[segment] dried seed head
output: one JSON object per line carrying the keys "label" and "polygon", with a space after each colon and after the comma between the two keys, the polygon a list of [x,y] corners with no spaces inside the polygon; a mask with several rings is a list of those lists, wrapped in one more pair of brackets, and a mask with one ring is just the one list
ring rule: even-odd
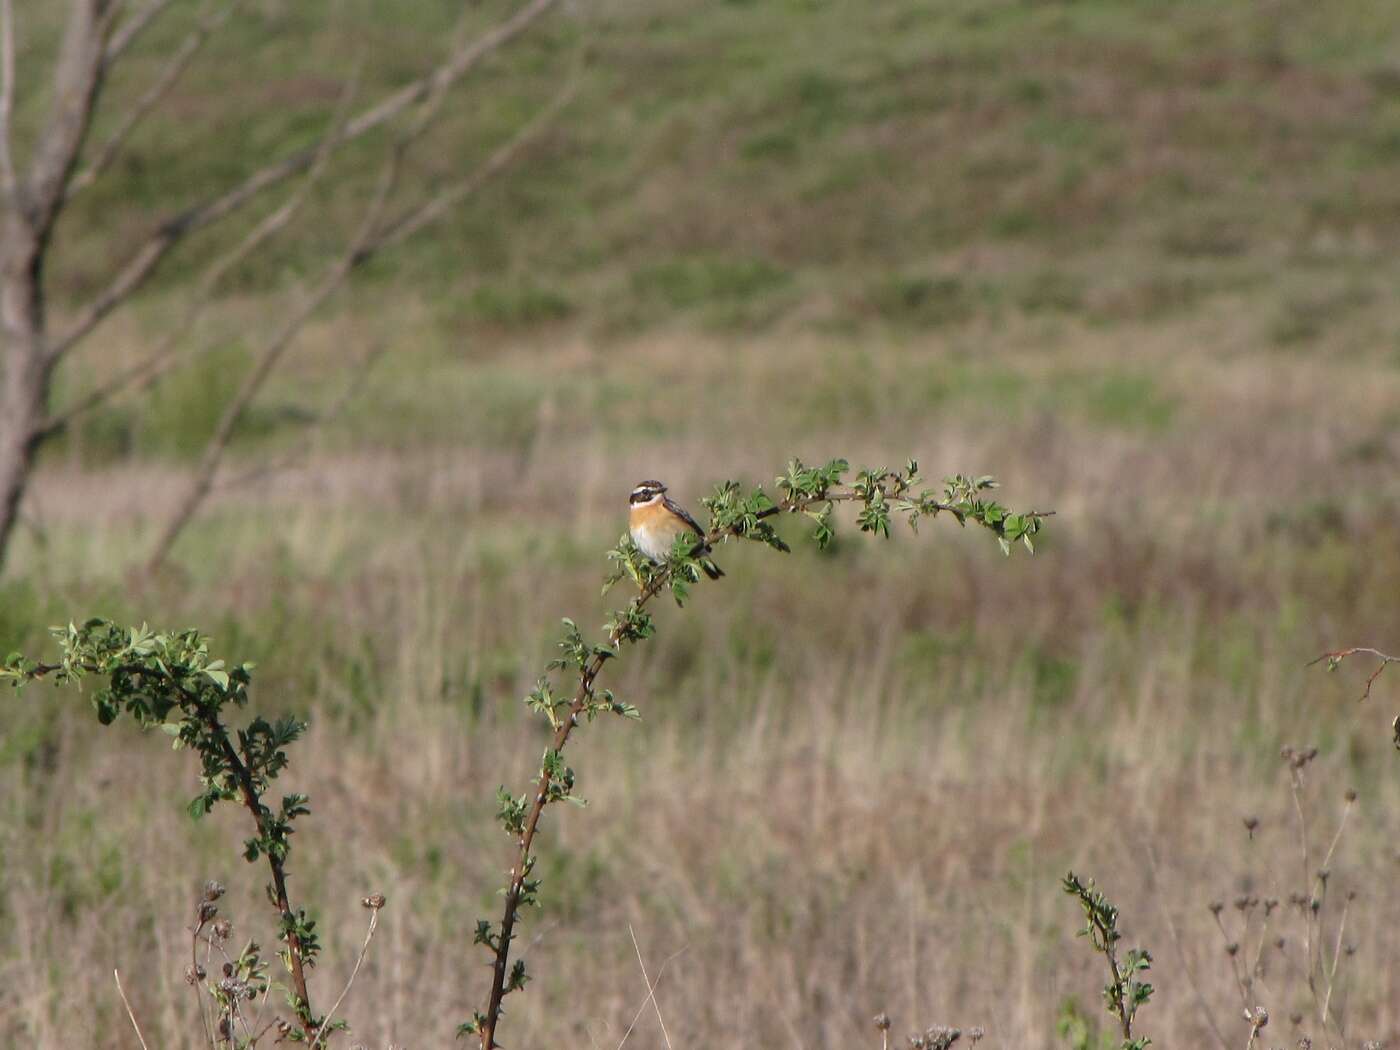
{"label": "dried seed head", "polygon": [[1244,1017],[1250,1024],[1253,1030],[1257,1032],[1267,1026],[1269,1019],[1269,1015],[1266,1009],[1262,1006],[1256,1006],[1251,1010],[1247,1008],[1244,1012]]}
{"label": "dried seed head", "polygon": [[191,964],[186,967],[184,978],[187,984],[193,986],[206,976],[203,966],[196,964]]}
{"label": "dried seed head", "polygon": [[1330,877],[1330,869],[1325,867],[1318,869],[1317,878],[1325,885]]}
{"label": "dried seed head", "polygon": [[1253,839],[1254,833],[1259,826],[1260,822],[1257,817],[1251,815],[1243,818],[1243,822],[1250,838]]}
{"label": "dried seed head", "polygon": [[366,908],[377,911],[385,906],[386,902],[386,898],[384,894],[380,893],[375,893],[362,898],[362,905]]}
{"label": "dried seed head", "polygon": [[213,932],[215,937],[221,940],[227,940],[231,935],[232,928],[230,919],[221,919],[213,925]]}
{"label": "dried seed head", "polygon": [[1344,796],[1346,802],[1351,803],[1355,802],[1358,798],[1358,794],[1356,790],[1350,788],[1345,791]]}
{"label": "dried seed head", "polygon": [[875,1026],[880,1032],[888,1031],[891,1025],[891,1021],[887,1013],[883,1013],[877,1014],[873,1020]]}
{"label": "dried seed head", "polygon": [[1266,917],[1272,914],[1273,911],[1278,907],[1280,902],[1277,898],[1270,897],[1264,900],[1264,905]]}
{"label": "dried seed head", "polygon": [[1355,955],[1357,948],[1354,943],[1346,943],[1343,949],[1345,955],[1349,957]]}
{"label": "dried seed head", "polygon": [[1239,953],[1239,944],[1236,942],[1230,942],[1225,946],[1225,950],[1228,955],[1233,958]]}
{"label": "dried seed head", "polygon": [[1221,901],[1211,901],[1208,907],[1211,913],[1218,916],[1223,909],[1224,905]]}
{"label": "dried seed head", "polygon": [[219,899],[226,893],[225,888],[222,884],[215,880],[210,880],[205,883],[203,891],[203,900],[211,902]]}
{"label": "dried seed head", "polygon": [[979,1026],[975,1026],[969,1030],[968,1035],[970,1043],[974,1045],[985,1037],[985,1032],[983,1028]]}
{"label": "dried seed head", "polygon": [[199,921],[201,925],[210,921],[217,915],[218,911],[217,905],[207,900],[201,902],[198,913]]}

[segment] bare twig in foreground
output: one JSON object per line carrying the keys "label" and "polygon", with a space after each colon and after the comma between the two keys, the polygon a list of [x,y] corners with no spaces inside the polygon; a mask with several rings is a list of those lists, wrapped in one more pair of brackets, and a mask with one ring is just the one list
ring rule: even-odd
{"label": "bare twig in foreground", "polygon": [[147,1046],[131,1006],[122,986],[119,971],[113,969],[114,977],[118,991],[141,1046],[143,1050],[148,1050]]}

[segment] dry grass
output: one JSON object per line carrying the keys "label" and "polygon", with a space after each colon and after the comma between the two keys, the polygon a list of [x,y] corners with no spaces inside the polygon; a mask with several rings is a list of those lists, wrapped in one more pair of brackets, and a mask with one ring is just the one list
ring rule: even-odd
{"label": "dry grass", "polygon": [[[21,551],[33,617],[92,611],[206,625],[230,654],[259,660],[258,703],[313,716],[288,786],[313,796],[292,883],[329,930],[320,998],[337,991],[363,937],[360,895],[383,889],[391,903],[346,1015],[367,1045],[438,1043],[480,998],[486,972],[465,931],[491,903],[508,844],[488,820],[491,790],[524,778],[542,743],[518,707],[558,615],[598,620],[598,553],[619,532],[620,495],[635,477],[660,473],[691,497],[716,473],[762,478],[789,449],[889,458],[912,448],[933,469],[997,469],[1018,501],[1061,510],[1038,558],[1003,561],[947,526],[885,546],[847,540],[833,558],[725,550],[729,578],[663,619],[661,639],[619,669],[618,694],[643,706],[645,721],[586,734],[573,758],[591,808],[547,821],[544,910],[525,930],[538,982],[512,1005],[508,1044],[616,1046],[646,997],[629,926],[651,970],[673,954],[656,994],[673,1045],[868,1046],[870,1015],[984,1026],[991,1046],[1061,1046],[1054,1025],[1069,999],[1095,1017],[1099,972],[1071,935],[1075,913],[1055,884],[1067,866],[1093,873],[1121,906],[1130,937],[1156,950],[1158,994],[1140,1023],[1163,1046],[1211,1045],[1188,969],[1232,1046],[1248,1038],[1207,902],[1249,892],[1286,894],[1297,862],[1280,744],[1317,742],[1324,751],[1309,775],[1319,830],[1340,812],[1343,788],[1362,792],[1335,865],[1337,885],[1360,890],[1345,1008],[1352,1033],[1393,1039],[1400,1030],[1394,954],[1397,786],[1383,703],[1355,707],[1353,684],[1303,671],[1304,659],[1337,641],[1378,641],[1400,632],[1395,497],[1381,466],[1400,454],[1388,425],[1400,375],[1375,363],[1264,355],[1167,354],[1147,339],[1127,361],[1087,330],[1057,352],[1016,349],[973,361],[939,345],[895,344],[852,353],[814,339],[768,355],[670,337],[604,356],[579,345],[478,369],[488,384],[513,376],[540,395],[516,445],[374,453],[334,439],[299,472],[224,498],[187,540],[180,576],[128,595],[108,568],[140,552],[167,483],[164,466],[50,470],[36,496],[48,546]],[[180,813],[192,770],[154,740],[97,728],[76,699],[33,689],[14,712],[0,763],[5,869],[0,1003],[5,1039],[30,1047],[135,1045],[109,974],[118,966],[149,1041],[170,1045],[188,1036],[193,1000],[182,982],[184,905],[208,876],[228,881],[236,930],[261,933],[260,881],[231,848],[243,831],[232,815],[195,828]],[[621,415],[595,423],[599,393],[646,368],[647,411],[674,413],[673,428],[644,443]],[[943,409],[926,412],[900,379],[956,377]],[[628,1044],[661,1045],[654,1012],[644,1012]],[[1242,817],[1263,820],[1252,843]]]}

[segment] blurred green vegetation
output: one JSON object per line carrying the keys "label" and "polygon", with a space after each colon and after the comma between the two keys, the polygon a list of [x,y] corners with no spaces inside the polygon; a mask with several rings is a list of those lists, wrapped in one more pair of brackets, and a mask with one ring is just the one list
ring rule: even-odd
{"label": "blurred green vegetation", "polygon": [[[1194,310],[1239,288],[1256,289],[1261,330],[1281,346],[1315,342],[1377,307],[1395,278],[1400,219],[1400,92],[1394,56],[1400,18],[1366,0],[1311,4],[1054,2],[778,0],[698,6],[674,0],[602,0],[562,11],[496,57],[457,91],[434,144],[413,163],[412,180],[425,188],[469,168],[536,110],[583,56],[578,97],[528,157],[425,235],[372,266],[342,308],[358,316],[387,296],[423,299],[444,339],[473,341],[544,328],[613,335],[679,323],[725,332],[879,324],[929,329],[1027,313],[1087,313],[1105,323]],[[211,43],[181,87],[139,132],[120,165],[83,200],[63,230],[53,279],[59,293],[83,297],[143,224],[318,136],[351,80],[361,105],[410,77],[444,49],[456,6],[438,0],[253,4]],[[345,237],[370,188],[378,139],[350,147],[298,229],[236,277],[230,295],[270,297],[307,277]],[[148,80],[194,14],[169,17],[114,78],[97,137]],[[164,269],[160,288],[175,299],[196,265],[222,242],[220,234],[202,238]],[[39,71],[49,17],[29,4],[21,69]],[[34,79],[20,95],[23,127],[41,119],[45,85]],[[492,0],[471,14],[478,31],[510,5]]]}

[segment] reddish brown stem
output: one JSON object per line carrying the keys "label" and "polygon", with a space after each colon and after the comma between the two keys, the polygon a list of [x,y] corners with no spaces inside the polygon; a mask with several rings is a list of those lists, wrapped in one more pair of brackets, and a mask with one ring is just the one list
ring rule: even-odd
{"label": "reddish brown stem", "polygon": [[[302,945],[291,923],[293,917],[286,885],[286,875],[283,860],[271,851],[265,851],[272,875],[275,905],[286,928],[284,939],[288,949],[288,961],[296,1001],[295,1006],[298,1020],[307,1039],[314,1039],[317,1027],[311,1009],[304,969]],[[205,724],[220,743],[225,759],[238,782],[244,804],[253,818],[259,837],[266,838],[265,812],[250,769],[241,759],[216,715],[209,714]]]}

